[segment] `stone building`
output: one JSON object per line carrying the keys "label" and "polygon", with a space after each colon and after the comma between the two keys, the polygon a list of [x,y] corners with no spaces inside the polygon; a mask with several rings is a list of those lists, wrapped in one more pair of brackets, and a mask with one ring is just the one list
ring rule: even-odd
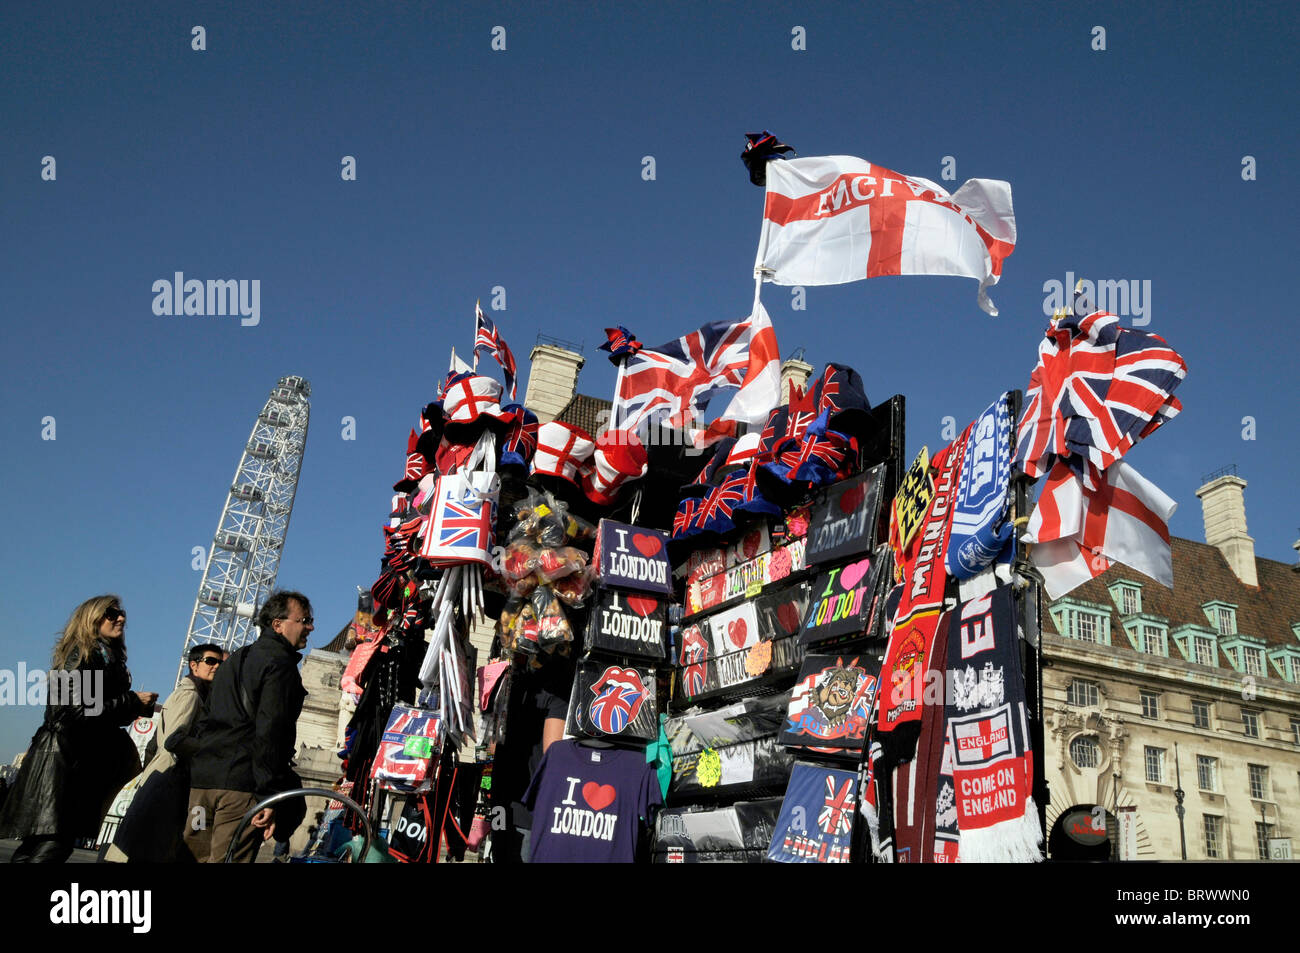
{"label": "stone building", "polygon": [[[1206,542],[1172,538],[1173,590],[1119,564],[1043,609],[1045,770],[1050,792],[1048,855],[1061,858],[1095,855],[1141,860],[1180,860],[1198,860],[1256,860],[1289,855],[1289,840],[1300,834],[1300,568],[1256,556],[1246,525],[1243,479],[1229,473],[1210,480],[1196,492],[1202,503]],[[1177,791],[1183,791],[1183,826],[1177,815]]]}

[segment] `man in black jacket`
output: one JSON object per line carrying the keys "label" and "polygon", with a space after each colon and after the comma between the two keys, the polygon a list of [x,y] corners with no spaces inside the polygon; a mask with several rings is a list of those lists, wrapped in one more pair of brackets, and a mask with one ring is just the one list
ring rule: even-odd
{"label": "man in black jacket", "polygon": [[[302,786],[292,769],[297,720],[306,695],[297,666],[313,625],[310,602],[300,592],[278,591],[271,594],[258,616],[260,639],[236,651],[220,668],[212,685],[208,712],[199,730],[199,749],[192,763],[189,814],[184,837],[186,846],[199,862],[222,863],[240,819],[249,808],[269,795]],[[286,802],[257,812],[242,835],[233,860],[252,862],[260,840],[272,838],[279,821],[284,839],[300,821],[305,805]]]}

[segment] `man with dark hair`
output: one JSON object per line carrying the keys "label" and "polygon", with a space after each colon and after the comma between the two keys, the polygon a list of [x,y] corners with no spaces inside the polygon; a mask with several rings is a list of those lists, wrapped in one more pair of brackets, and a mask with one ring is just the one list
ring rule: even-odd
{"label": "man with dark hair", "polygon": [[172,862],[178,858],[187,859],[181,840],[190,788],[190,762],[197,748],[197,732],[206,707],[212,683],[227,654],[221,645],[210,643],[192,647],[187,654],[189,674],[184,677],[157,713],[154,734],[145,750],[145,770],[128,785],[135,793],[110,845],[106,847],[103,858],[107,862]]}
{"label": "man with dark hair", "polygon": [[[236,651],[220,668],[212,687],[208,712],[199,730],[198,751],[193,760],[185,845],[199,862],[222,863],[240,820],[249,808],[272,794],[302,786],[292,769],[297,720],[306,694],[297,667],[313,626],[310,601],[298,591],[273,591],[257,617],[260,639]],[[255,857],[259,841],[271,838],[279,829],[279,839],[286,841],[305,813],[304,803],[290,801],[259,811],[245,829],[232,859],[251,862]]]}

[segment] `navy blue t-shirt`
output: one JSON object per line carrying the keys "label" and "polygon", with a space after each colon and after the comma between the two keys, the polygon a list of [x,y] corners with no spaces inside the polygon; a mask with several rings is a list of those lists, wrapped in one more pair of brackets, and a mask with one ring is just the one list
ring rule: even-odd
{"label": "navy blue t-shirt", "polygon": [[531,837],[531,861],[536,863],[555,862],[586,863],[629,863],[635,861],[639,837],[650,817],[651,808],[663,804],[657,777],[642,752],[634,750],[584,747],[572,740],[554,742],[547,751],[524,797],[524,804],[534,813]]}

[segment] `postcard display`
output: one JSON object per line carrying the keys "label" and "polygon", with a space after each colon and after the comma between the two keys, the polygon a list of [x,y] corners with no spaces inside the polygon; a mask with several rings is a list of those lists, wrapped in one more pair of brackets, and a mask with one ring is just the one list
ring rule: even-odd
{"label": "postcard display", "polygon": [[[1041,834],[1032,751],[1041,745],[1037,656],[1037,588],[1012,572],[1015,549],[1011,522],[1023,509],[1023,491],[1009,481],[1009,422],[1018,410],[1019,393],[1004,394],[949,445],[903,472],[903,399],[897,396],[865,414],[840,413],[834,399],[808,407],[839,369],[830,364],[821,381],[765,430],[747,486],[740,487],[722,532],[692,532],[730,481],[713,460],[705,487],[686,487],[673,534],[674,573],[684,588],[681,623],[672,627],[672,684],[665,730],[673,755],[666,807],[658,815],[652,854],[654,862],[948,862],[960,859],[1038,859]],[[826,405],[850,450],[833,470],[792,465],[792,452],[808,459],[828,432]],[[779,432],[802,414],[823,420],[783,445]],[[895,804],[892,791],[913,790],[911,803]],[[972,856],[960,855],[964,834]],[[779,515],[764,510],[779,500]]]}

